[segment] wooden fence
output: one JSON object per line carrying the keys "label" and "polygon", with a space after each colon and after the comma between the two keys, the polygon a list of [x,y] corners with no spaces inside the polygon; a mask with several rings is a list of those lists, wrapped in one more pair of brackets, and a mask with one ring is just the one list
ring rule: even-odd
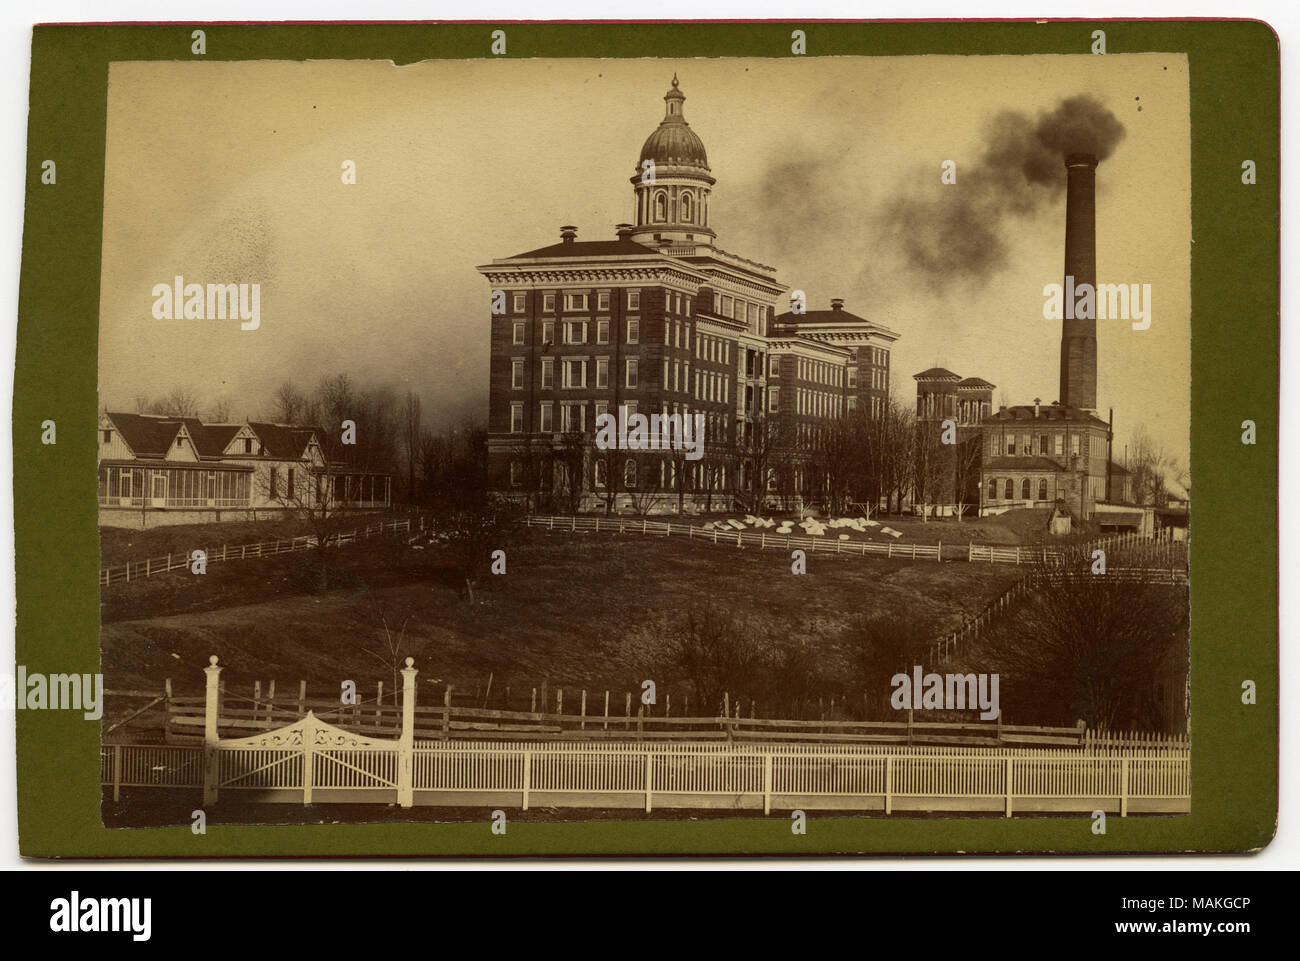
{"label": "wooden fence", "polygon": [[949,545],[946,556],[942,542],[932,545],[869,542],[741,529],[728,530],[621,516],[529,515],[521,521],[526,527],[573,533],[584,532],[631,534],[668,537],[676,536],[726,546],[786,549],[797,548],[813,553],[840,554],[934,561],[955,560],[1041,566],[1061,565],[1076,554],[1086,557],[1098,549],[1129,553],[1135,550],[1159,551],[1168,558],[1170,566],[1186,569],[1186,543],[1174,541],[1166,535],[1152,539],[1135,534],[1110,535],[1067,549],[1036,546]]}
{"label": "wooden fence", "polygon": [[[317,537],[312,534],[293,538],[279,539],[251,544],[222,545],[220,549],[205,550],[207,563],[271,556],[313,549],[317,546]],[[102,586],[144,578],[178,569],[188,569],[192,561],[189,554],[181,553],[127,562],[102,568],[98,579]],[[403,520],[381,523],[335,535],[334,540],[335,545],[344,545],[359,539],[402,531],[410,534],[413,522],[408,518]],[[422,530],[423,517],[418,520]]]}
{"label": "wooden fence", "polygon": [[[725,715],[652,715],[639,702],[633,710],[631,692],[616,700],[612,715],[609,696],[588,698],[586,691],[573,691],[569,702],[578,711],[563,712],[564,692],[558,690],[556,711],[511,711],[452,703],[451,688],[444,688],[442,705],[417,706],[414,710],[414,737],[433,740],[567,740],[599,742],[675,740],[708,743],[800,743],[1016,746],[1029,745],[1081,746],[1085,732],[1083,726],[1063,727],[1003,725],[1000,719],[964,722],[916,720],[912,712],[902,713],[899,721],[764,719],[743,715],[740,699]],[[401,727],[403,710],[394,694],[386,701],[382,690],[377,698],[344,705],[337,699],[307,698],[305,681],[296,692],[257,685],[253,698],[217,689],[217,726],[223,736],[240,736],[273,729],[309,713],[344,730],[369,736],[390,736]],[[199,743],[206,720],[206,696],[166,695],[151,697],[143,708],[124,714],[106,726],[105,735],[136,741],[151,727],[167,744]],[[107,691],[107,698],[148,697],[149,691]]]}
{"label": "wooden fence", "polygon": [[[1078,739],[1074,748],[1031,747],[1051,735],[1026,736],[1024,747],[932,747],[883,744],[697,744],[677,733],[668,742],[650,742],[641,717],[633,745],[575,743],[570,730],[563,742],[496,743],[475,726],[475,743],[451,740],[451,711],[443,715],[442,741],[417,740],[416,670],[410,657],[403,668],[399,727],[387,739],[332,724],[313,712],[252,735],[221,737],[219,667],[215,655],[206,669],[202,745],[105,744],[101,751],[101,780],[119,801],[123,787],[202,788],[205,805],[231,794],[258,802],[314,802],[456,805],[507,804],[574,807],[760,808],[767,814],[772,808],[975,811],[1093,810],[1179,812],[1189,808],[1190,749],[1186,739],[1129,738],[1055,728]],[[726,726],[729,739],[742,735],[743,718],[700,718],[687,721]],[[793,729],[825,725],[820,722],[753,721],[748,724]]]}
{"label": "wooden fence", "polygon": [[619,517],[581,516],[542,516],[530,515],[523,520],[524,526],[568,532],[628,533],[668,537],[675,536],[716,544],[781,549],[806,549],[808,553],[868,555],[908,559],[941,561],[942,545],[924,545],[844,541],[797,535],[748,530],[726,531],[698,528],[693,525]]}

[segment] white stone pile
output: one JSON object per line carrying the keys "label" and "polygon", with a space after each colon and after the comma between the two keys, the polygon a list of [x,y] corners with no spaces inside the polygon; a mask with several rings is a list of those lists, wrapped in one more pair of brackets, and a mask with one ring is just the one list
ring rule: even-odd
{"label": "white stone pile", "polygon": [[[796,526],[809,536],[823,537],[831,530],[852,531],[862,534],[871,534],[875,528],[880,533],[896,539],[902,536],[902,532],[881,524],[864,516],[850,517],[835,517],[822,520],[809,516],[797,521],[789,519],[776,520],[746,513],[744,518],[706,521],[698,529],[708,532],[717,531],[732,533],[750,528],[757,529],[775,529],[776,535],[792,535]],[[840,533],[836,536],[842,541],[852,539],[848,533]]]}

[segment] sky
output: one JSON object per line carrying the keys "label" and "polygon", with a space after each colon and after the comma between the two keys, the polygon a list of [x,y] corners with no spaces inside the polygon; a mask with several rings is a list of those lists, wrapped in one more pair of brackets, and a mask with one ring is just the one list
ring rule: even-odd
{"label": "sky", "polygon": [[[1067,98],[1092,97],[1122,125],[1122,138],[1097,170],[1098,281],[1152,284],[1151,329],[1135,332],[1125,320],[1099,320],[1099,407],[1115,409],[1117,449],[1140,423],[1174,456],[1187,463],[1190,403],[1190,157],[1187,63],[1177,54],[980,57],[434,61],[398,67],[378,61],[116,63],[110,69],[100,324],[100,402],[110,409],[133,409],[134,398],[187,386],[205,407],[226,400],[235,419],[267,415],[273,390],[287,379],[307,389],[324,376],[347,372],[357,384],[415,390],[423,399],[426,425],[439,428],[486,415],[490,291],[475,266],[558,241],[560,224],[577,224],[580,240],[613,239],[614,223],[634,220],[632,184],[641,145],[663,116],[663,97],[675,72],[686,97],[684,115],[707,148],[715,185],[710,209],[720,248],[778,267],[778,278],[820,309],[842,296],[847,310],[896,330],[892,387],[900,402],[914,401],[913,373],[937,365],[996,383],[995,404],[1057,400],[1060,325],[1043,318],[1043,286],[1062,282],[1064,211],[1059,185],[1007,177],[989,155],[1009,131],[1034,131]],[[260,283],[261,327],[245,331],[236,321],[154,319],[152,289],[180,274],[189,283]],[[956,184],[939,181],[945,160],[955,163]],[[342,183],[343,162],[355,163],[356,184]]]}

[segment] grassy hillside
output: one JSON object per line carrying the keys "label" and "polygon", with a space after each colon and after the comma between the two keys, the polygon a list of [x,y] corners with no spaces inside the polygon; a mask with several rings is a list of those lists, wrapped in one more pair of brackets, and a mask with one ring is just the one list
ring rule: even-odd
{"label": "grassy hillside", "polygon": [[911,562],[832,555],[809,557],[807,575],[792,575],[789,554],[635,535],[575,534],[514,530],[507,537],[507,575],[481,576],[471,605],[454,559],[444,547],[414,549],[397,540],[359,542],[336,552],[329,591],[316,594],[313,552],[210,566],[204,577],[177,572],[103,590],[103,668],[109,688],[157,688],[170,676],[178,691],[199,692],[209,654],[219,655],[231,690],[251,689],[254,679],[295,686],[303,678],[316,696],[338,691],[341,679],[354,679],[367,697],[381,678],[391,685],[389,634],[401,643],[395,659],[413,656],[431,696],[449,682],[464,690],[494,678],[494,703],[508,685],[517,700],[544,681],[553,688],[628,691],[650,676],[668,693],[685,685],[665,647],[687,611],[704,609],[733,618],[763,643],[796,644],[828,695],[839,685],[852,686],[847,631],[862,614],[907,614],[942,628],[979,609],[1023,573],[1001,565]]}

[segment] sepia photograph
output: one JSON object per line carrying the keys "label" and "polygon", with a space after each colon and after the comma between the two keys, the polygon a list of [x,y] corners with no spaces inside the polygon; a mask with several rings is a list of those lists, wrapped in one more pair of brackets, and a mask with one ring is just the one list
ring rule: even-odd
{"label": "sepia photograph", "polygon": [[624,59],[119,61],[109,65],[98,327],[98,501],[103,825],[125,829],[189,824],[197,808],[211,824],[653,819],[843,815],[870,818],[1172,817],[1191,813],[1190,601],[1192,140],[1188,56],[1179,53]]}

